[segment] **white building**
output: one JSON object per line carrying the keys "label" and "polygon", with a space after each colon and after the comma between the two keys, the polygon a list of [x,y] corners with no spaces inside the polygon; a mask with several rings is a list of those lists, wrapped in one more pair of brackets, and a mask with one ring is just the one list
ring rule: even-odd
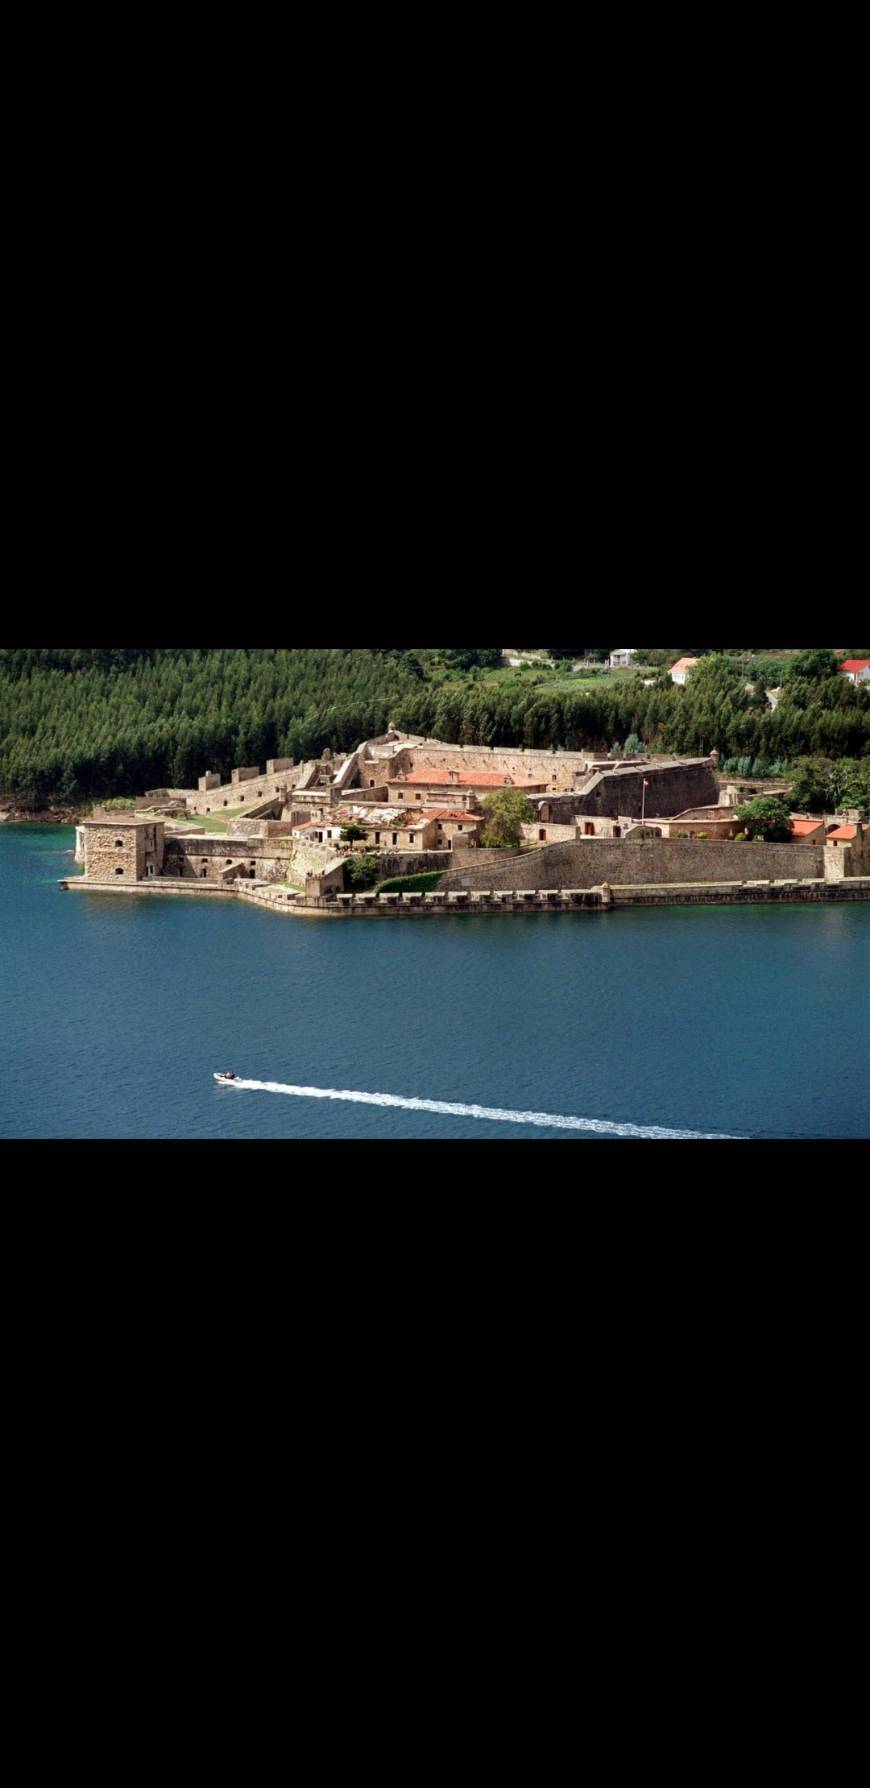
{"label": "white building", "polygon": [[683,657],[672,666],[670,672],[671,679],[677,686],[684,686],[689,672],[697,665],[698,659],[691,657]]}
{"label": "white building", "polygon": [[870,659],[851,659],[843,662],[839,667],[840,673],[846,676],[848,680],[854,684],[870,684]]}
{"label": "white building", "polygon": [[635,649],[618,649],[611,652],[609,660],[609,663],[612,668],[627,668],[631,663],[635,655]]}

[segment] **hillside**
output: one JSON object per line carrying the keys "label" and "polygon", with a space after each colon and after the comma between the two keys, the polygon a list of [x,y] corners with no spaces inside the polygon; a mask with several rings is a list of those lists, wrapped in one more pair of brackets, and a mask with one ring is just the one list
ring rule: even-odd
{"label": "hillside", "polygon": [[[227,776],[234,764],[263,764],[269,756],[311,757],[327,747],[339,752],[383,731],[391,720],[404,730],[458,742],[526,745],[547,748],[642,749],[695,754],[717,749],[723,760],[758,774],[777,772],[803,755],[870,761],[870,693],[839,677],[831,654],[706,654],[684,689],[673,686],[667,671],[677,652],[648,651],[648,669],[606,673],[599,661],[572,672],[569,653],[556,665],[503,667],[500,650],[145,650],[0,650],[0,797],[29,807],[140,792],[149,785],[189,786],[206,767]],[[763,693],[770,667],[783,691],[774,712]]]}

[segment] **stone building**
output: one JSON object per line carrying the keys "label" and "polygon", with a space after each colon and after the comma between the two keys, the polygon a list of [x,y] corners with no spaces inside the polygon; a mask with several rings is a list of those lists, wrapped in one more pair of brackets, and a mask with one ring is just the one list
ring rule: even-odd
{"label": "stone building", "polygon": [[528,797],[543,793],[548,787],[546,776],[530,777],[515,776],[508,772],[473,769],[446,768],[442,770],[422,767],[399,773],[388,781],[389,798],[393,802],[417,802],[424,804],[442,798],[447,794],[469,797],[476,803],[482,796],[508,789],[515,789]]}
{"label": "stone building", "polygon": [[437,808],[425,810],[425,816],[436,823],[438,830],[438,847],[443,848],[456,848],[457,843],[476,844],[486,824],[486,816],[477,814],[467,808]]}
{"label": "stone building", "polygon": [[335,811],[326,818],[313,818],[295,826],[292,834],[318,842],[341,846],[343,829],[356,827],[366,835],[359,848],[381,849],[432,849],[438,847],[439,831],[437,822],[424,811],[408,813],[403,806],[385,808],[352,805]]}
{"label": "stone building", "polygon": [[120,819],[105,818],[83,821],[77,829],[77,859],[83,863],[86,878],[95,882],[142,882],[161,875],[163,871],[165,848],[165,824],[155,819],[126,818]]}

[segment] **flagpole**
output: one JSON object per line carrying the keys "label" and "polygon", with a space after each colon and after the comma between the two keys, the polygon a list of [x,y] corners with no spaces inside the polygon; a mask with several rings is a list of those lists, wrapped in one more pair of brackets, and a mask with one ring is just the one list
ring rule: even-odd
{"label": "flagpole", "polygon": [[645,801],[646,779],[642,778],[642,840],[645,836]]}

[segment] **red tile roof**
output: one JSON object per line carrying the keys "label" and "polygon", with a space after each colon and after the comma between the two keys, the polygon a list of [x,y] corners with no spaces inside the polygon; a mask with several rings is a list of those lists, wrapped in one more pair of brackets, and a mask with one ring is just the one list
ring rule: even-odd
{"label": "red tile roof", "polygon": [[798,837],[805,836],[819,828],[824,823],[820,820],[799,820],[792,821],[791,830],[792,836]]}
{"label": "red tile roof", "polygon": [[830,830],[827,835],[827,840],[849,841],[855,838],[857,833],[857,827],[853,824],[844,824]]}
{"label": "red tile roof", "polygon": [[524,782],[513,779],[507,774],[498,772],[476,771],[459,772],[455,774],[445,771],[422,769],[416,769],[389,779],[389,786],[402,784],[438,787],[456,786],[498,788],[509,786],[521,789],[546,787],[545,778]]}
{"label": "red tile roof", "polygon": [[870,666],[870,659],[850,659],[843,662],[839,667],[841,671],[846,671],[856,673]]}

